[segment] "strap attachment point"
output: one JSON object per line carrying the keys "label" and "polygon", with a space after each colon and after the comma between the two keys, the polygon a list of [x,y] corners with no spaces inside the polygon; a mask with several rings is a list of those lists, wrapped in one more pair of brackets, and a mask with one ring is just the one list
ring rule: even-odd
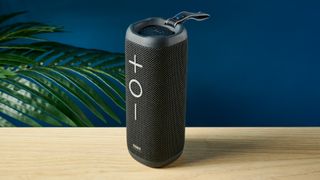
{"label": "strap attachment point", "polygon": [[166,20],[165,24],[168,25],[173,26],[171,27],[176,27],[176,25],[184,22],[190,19],[192,19],[198,21],[202,21],[207,19],[211,16],[209,14],[200,12],[195,13],[184,11],[181,12],[177,14],[173,17]]}

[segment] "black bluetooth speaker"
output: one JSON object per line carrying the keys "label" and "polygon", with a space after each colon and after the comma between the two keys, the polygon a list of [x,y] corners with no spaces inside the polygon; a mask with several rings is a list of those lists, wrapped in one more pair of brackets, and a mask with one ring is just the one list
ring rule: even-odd
{"label": "black bluetooth speaker", "polygon": [[186,89],[188,45],[187,31],[181,23],[186,20],[192,18],[198,20],[206,19],[209,15],[202,13],[197,13],[181,12],[174,17],[167,20],[160,18],[150,18],[132,24],[127,28],[125,43],[126,91],[126,114],[127,136],[127,147],[132,157],[138,161],[150,167],[161,167],[177,159],[181,154],[183,150],[185,138]]}

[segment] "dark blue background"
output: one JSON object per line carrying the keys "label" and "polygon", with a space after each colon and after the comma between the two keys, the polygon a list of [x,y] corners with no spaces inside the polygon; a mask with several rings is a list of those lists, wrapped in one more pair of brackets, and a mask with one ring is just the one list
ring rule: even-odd
{"label": "dark blue background", "polygon": [[0,0],[0,6],[1,14],[21,10],[29,10],[28,14],[16,20],[35,20],[64,26],[67,32],[47,35],[48,39],[82,47],[102,49],[110,51],[123,52],[125,31],[128,25],[132,22],[152,16],[169,17],[182,10],[209,12],[214,18],[204,22],[188,22],[186,26],[189,34],[189,63],[188,67],[189,75],[188,84],[187,117],[187,125],[192,126],[302,126],[320,125],[320,1],[292,0],[278,0],[260,1],[253,0],[193,1],[121,1],[79,0],[75,1],[49,0]]}

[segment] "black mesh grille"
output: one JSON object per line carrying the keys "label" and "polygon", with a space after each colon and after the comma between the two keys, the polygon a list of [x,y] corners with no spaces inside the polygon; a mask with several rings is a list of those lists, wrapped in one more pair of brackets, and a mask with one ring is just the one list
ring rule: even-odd
{"label": "black mesh grille", "polygon": [[[126,40],[126,73],[127,101],[126,105],[127,109],[127,143],[130,151],[140,157],[148,161],[155,162],[161,162],[168,159],[182,151],[184,145],[185,127],[186,69],[187,59],[187,40],[170,47],[158,48],[150,48],[144,47]],[[143,93],[142,97],[138,98],[133,97],[130,93],[128,87],[130,79],[137,79],[141,84],[143,89]],[[138,69],[135,75],[133,65],[128,63],[128,60],[133,60],[134,55],[136,55],[138,63],[143,65],[142,69]],[[137,121],[134,120],[134,103],[137,103]],[[138,86],[132,86],[133,92],[139,92]],[[137,145],[142,148],[139,150],[133,147],[133,144]]]}
{"label": "black mesh grille", "polygon": [[143,28],[138,32],[140,35],[147,36],[154,36],[161,35],[166,36],[175,34],[174,33],[174,32],[167,28],[162,26],[156,25],[150,25],[148,26],[147,26]]}

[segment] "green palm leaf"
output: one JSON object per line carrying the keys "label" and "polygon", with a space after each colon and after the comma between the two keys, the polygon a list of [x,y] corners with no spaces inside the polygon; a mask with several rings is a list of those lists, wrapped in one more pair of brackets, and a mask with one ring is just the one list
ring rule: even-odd
{"label": "green palm leaf", "polygon": [[102,70],[107,70],[107,71],[115,74],[124,73],[124,55],[121,53],[113,53],[105,51],[93,49],[88,49],[80,48],[55,42],[38,42],[28,46],[29,49],[16,48],[12,48],[8,50],[4,50],[2,54],[13,55],[18,56],[30,59],[35,65],[44,66],[58,66],[77,67],[82,66],[89,67]]}
{"label": "green palm leaf", "polygon": [[18,12],[11,13],[9,14],[1,15],[0,18],[0,24],[14,17],[19,15],[24,14],[27,12],[25,11],[20,11]]}
{"label": "green palm leaf", "polygon": [[[25,44],[8,44],[11,40],[22,39],[39,40],[36,35],[43,33],[60,32],[62,28],[47,25],[42,23],[33,22],[11,24],[0,27],[0,126],[13,126],[19,122],[27,126],[94,126],[97,124],[108,124],[110,118],[120,124],[121,122],[119,116],[116,112],[125,110],[124,81],[124,57],[122,53],[113,53],[101,50],[80,48],[55,42],[48,42],[48,41]],[[0,24],[11,18],[24,13],[23,11],[11,14],[0,16]]]}
{"label": "green palm leaf", "polygon": [[[111,107],[103,101],[103,94],[107,92],[100,93],[94,89],[99,89],[99,85],[93,83],[89,88],[87,83],[85,83],[85,75],[81,73],[80,68],[76,68],[54,67],[50,68],[44,67],[38,67],[31,70],[25,70],[17,72],[17,75],[9,77],[5,79],[0,79],[0,94],[2,106],[6,106],[7,108],[0,109],[0,112],[5,113],[10,109],[15,109],[21,113],[16,113],[14,118],[23,122],[29,125],[36,126],[37,121],[31,121],[30,118],[42,121],[52,126],[62,126],[62,123],[67,124],[69,126],[93,126],[90,120],[90,117],[86,115],[80,107],[74,102],[73,98],[77,99],[87,108],[91,111],[102,121],[106,123],[106,118],[102,112],[104,112],[110,117],[120,123],[119,117],[113,112]],[[104,81],[108,78],[101,78],[102,83],[107,83]],[[84,77],[77,79],[74,78],[79,75]],[[100,89],[102,91],[107,91],[107,89]],[[97,109],[101,109],[100,113]],[[75,71],[77,74],[73,74]],[[27,121],[24,119],[30,119]]]}

